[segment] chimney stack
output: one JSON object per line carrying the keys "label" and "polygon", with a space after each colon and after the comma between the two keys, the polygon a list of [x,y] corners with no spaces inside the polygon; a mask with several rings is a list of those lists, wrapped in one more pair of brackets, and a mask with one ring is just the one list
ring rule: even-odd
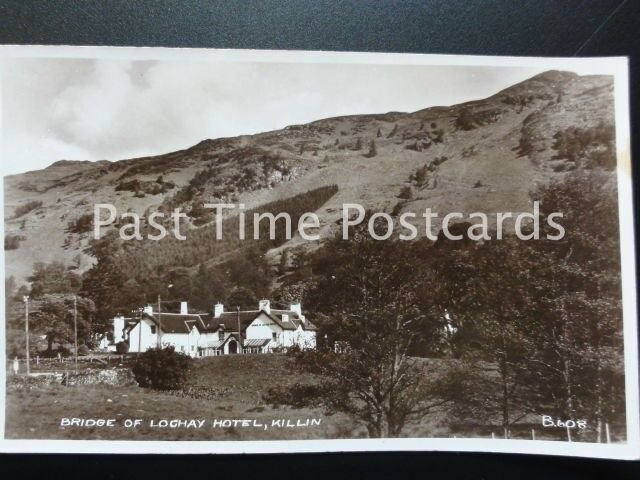
{"label": "chimney stack", "polygon": [[114,345],[124,340],[124,336],[125,320],[122,315],[117,315],[113,320],[113,331]]}
{"label": "chimney stack", "polygon": [[260,300],[259,303],[258,309],[264,311],[268,314],[270,314],[270,300],[268,300],[262,299],[264,300]]}
{"label": "chimney stack", "polygon": [[302,316],[301,308],[301,304],[300,303],[296,303],[294,304],[290,304],[290,310],[294,312],[300,317]]}
{"label": "chimney stack", "polygon": [[217,302],[214,307],[214,318],[220,318],[222,314],[224,311],[224,306],[222,303],[218,302]]}
{"label": "chimney stack", "polygon": [[187,315],[188,313],[188,304],[186,301],[182,301],[180,304],[180,314],[183,315]]}

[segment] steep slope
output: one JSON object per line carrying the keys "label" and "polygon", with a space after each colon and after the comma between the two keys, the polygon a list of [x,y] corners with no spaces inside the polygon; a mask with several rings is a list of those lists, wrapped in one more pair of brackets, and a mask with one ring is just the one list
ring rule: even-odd
{"label": "steep slope", "polygon": [[[613,83],[611,77],[585,76],[556,71],[543,73],[482,100],[449,107],[435,107],[413,112],[331,118],[256,135],[204,141],[188,149],[158,156],[111,162],[58,162],[43,170],[5,177],[5,232],[20,238],[19,249],[5,251],[6,273],[21,281],[31,273],[33,262],[58,260],[83,272],[93,261],[85,252],[89,235],[81,220],[92,213],[94,203],[113,203],[121,213],[128,210],[141,214],[180,207],[189,212],[194,229],[211,222],[211,215],[200,207],[206,201],[242,202],[249,208],[291,197],[322,186],[338,185],[338,193],[318,210],[324,237],[328,230],[337,229],[343,203],[356,202],[368,208],[385,210],[396,214],[409,210],[419,212],[428,207],[442,214],[457,210],[462,213],[509,211],[517,212],[530,209],[530,191],[576,167],[575,159],[562,157],[556,134],[581,129],[590,132],[613,132]],[[282,249],[314,247],[297,237],[268,255],[276,263]],[[585,156],[596,159],[596,155],[613,156],[612,146],[587,151]],[[14,211],[30,202],[38,206],[16,218]],[[604,144],[614,141],[605,134]]]}

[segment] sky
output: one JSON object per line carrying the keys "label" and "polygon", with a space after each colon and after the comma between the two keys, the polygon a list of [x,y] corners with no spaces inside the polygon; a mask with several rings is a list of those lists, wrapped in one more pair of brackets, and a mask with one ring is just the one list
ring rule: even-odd
{"label": "sky", "polygon": [[257,133],[334,116],[395,111],[413,111],[432,106],[449,105],[482,98],[541,72],[540,68],[512,67],[397,65],[200,61],[52,58],[15,58],[3,60],[1,80],[2,108],[2,140],[0,150],[3,174],[10,174],[43,168],[58,160],[117,160],[164,153],[189,147],[205,139]]}

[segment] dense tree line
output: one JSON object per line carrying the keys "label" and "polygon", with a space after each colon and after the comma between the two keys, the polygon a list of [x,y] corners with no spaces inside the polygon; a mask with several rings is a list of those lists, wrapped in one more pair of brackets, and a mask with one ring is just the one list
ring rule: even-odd
{"label": "dense tree line", "polygon": [[[410,419],[416,420],[444,402],[456,421],[469,425],[492,425],[509,438],[521,423],[544,414],[563,419],[584,419],[589,428],[573,432],[573,439],[602,440],[604,423],[612,425],[624,437],[624,380],[619,251],[615,180],[611,174],[595,171],[575,175],[534,192],[533,197],[541,202],[543,217],[553,212],[564,212],[566,235],[561,241],[546,240],[542,219],[540,240],[523,241],[515,238],[483,242],[439,240],[433,244],[426,242],[376,242],[368,235],[355,233],[351,241],[334,240],[307,262],[311,280],[303,300],[321,326],[320,353],[303,353],[298,363],[324,375],[327,408],[338,408],[360,419],[374,436],[396,436]],[[450,357],[448,373],[442,375],[414,357]],[[344,353],[332,353],[336,340]]]}
{"label": "dense tree line", "polygon": [[248,250],[258,250],[264,252],[285,242],[285,224],[281,221],[276,222],[275,239],[268,239],[268,232],[263,225],[259,241],[254,239],[253,214],[269,213],[278,214],[284,211],[290,215],[293,228],[297,225],[298,220],[303,213],[315,211],[337,192],[337,186],[333,185],[319,188],[288,198],[265,204],[245,212],[246,221],[245,240],[239,240],[239,218],[236,214],[223,220],[221,241],[216,239],[216,224],[210,224],[200,228],[191,230],[185,235],[187,240],[179,240],[170,235],[161,241],[151,242],[123,242],[118,250],[116,260],[122,269],[126,269],[130,276],[138,278],[152,274],[160,268],[176,266],[185,267],[195,267],[200,264],[209,262],[212,258],[219,258]]}

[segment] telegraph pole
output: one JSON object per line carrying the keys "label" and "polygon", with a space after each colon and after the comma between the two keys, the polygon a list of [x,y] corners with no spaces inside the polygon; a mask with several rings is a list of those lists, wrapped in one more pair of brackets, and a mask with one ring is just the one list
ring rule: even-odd
{"label": "telegraph pole", "polygon": [[157,298],[158,314],[158,348],[160,349],[162,348],[162,344],[161,340],[162,332],[161,311],[161,297],[159,293]]}
{"label": "telegraph pole", "polygon": [[23,297],[25,305],[25,325],[26,347],[26,372],[28,376],[30,373],[30,364],[29,341],[29,296],[27,295]]}
{"label": "telegraph pole", "polygon": [[74,320],[74,337],[75,353],[74,357],[75,365],[75,369],[76,375],[78,372],[78,342],[77,319],[77,296],[75,295],[73,296]]}
{"label": "telegraph pole", "polygon": [[241,326],[240,315],[240,308],[241,307],[237,306],[237,319],[238,331],[239,349],[238,353],[240,354],[244,353],[242,351],[242,345],[243,347],[242,340]]}
{"label": "telegraph pole", "polygon": [[139,315],[138,336],[138,347],[137,356],[139,356],[140,355],[141,347],[142,325],[143,313],[143,309],[139,309]]}

